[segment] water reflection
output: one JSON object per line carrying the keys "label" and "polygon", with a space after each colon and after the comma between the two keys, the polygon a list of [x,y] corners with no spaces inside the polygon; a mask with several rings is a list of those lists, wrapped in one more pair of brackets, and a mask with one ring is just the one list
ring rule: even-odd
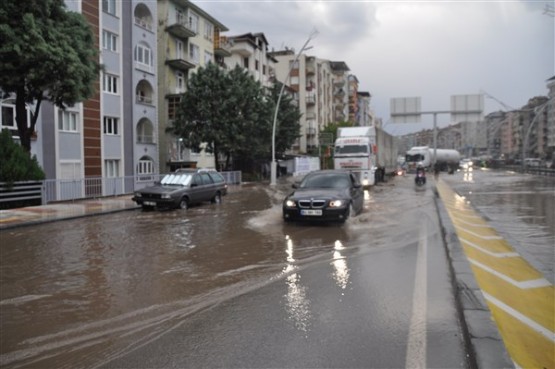
{"label": "water reflection", "polygon": [[345,256],[342,255],[341,250],[345,250],[343,245],[340,240],[336,240],[335,242],[333,254],[333,262],[332,262],[334,269],[333,277],[339,287],[344,290],[348,285],[350,273]]}
{"label": "water reflection", "polygon": [[470,182],[470,183],[474,182],[473,175],[473,168],[471,167],[464,169],[463,176],[463,181],[466,182]]}
{"label": "water reflection", "polygon": [[295,264],[293,241],[287,234],[286,236],[286,259],[287,263],[282,272],[287,275],[286,280],[287,289],[286,300],[286,308],[290,319],[294,324],[297,329],[304,332],[308,332],[310,325],[310,321],[312,316],[310,307],[311,303],[307,296],[307,288],[301,284],[301,276],[295,272],[298,268]]}

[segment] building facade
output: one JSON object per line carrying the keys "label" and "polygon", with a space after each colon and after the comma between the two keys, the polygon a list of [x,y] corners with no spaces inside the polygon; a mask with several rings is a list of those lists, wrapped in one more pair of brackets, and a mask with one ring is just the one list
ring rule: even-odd
{"label": "building facade", "polygon": [[199,67],[203,67],[210,63],[221,63],[223,57],[230,54],[225,45],[221,41],[221,33],[229,30],[225,26],[188,0],[158,0],[158,20],[157,24],[158,40],[158,119],[159,153],[160,171],[166,172],[185,167],[216,167],[216,161],[213,154],[207,153],[203,150],[196,152],[184,147],[182,141],[166,130],[171,126],[189,78]]}

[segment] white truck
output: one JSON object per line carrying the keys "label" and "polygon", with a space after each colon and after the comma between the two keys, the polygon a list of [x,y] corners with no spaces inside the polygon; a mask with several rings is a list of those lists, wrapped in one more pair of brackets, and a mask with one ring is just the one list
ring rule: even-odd
{"label": "white truck", "polygon": [[376,184],[376,182],[385,180],[386,175],[395,173],[397,166],[397,139],[381,129],[374,126],[364,126],[362,127],[342,127],[338,129],[338,136],[335,141],[334,156],[334,169],[347,169],[352,171],[358,175],[361,183],[365,188]]}
{"label": "white truck", "polygon": [[[416,167],[419,163],[428,170],[432,170],[434,154],[434,148],[430,148],[429,146],[419,146],[410,148],[406,153],[406,159],[407,171],[411,172],[415,172]],[[457,150],[449,149],[436,149],[436,163],[439,167],[440,170],[446,170],[458,168],[460,160],[460,154]]]}

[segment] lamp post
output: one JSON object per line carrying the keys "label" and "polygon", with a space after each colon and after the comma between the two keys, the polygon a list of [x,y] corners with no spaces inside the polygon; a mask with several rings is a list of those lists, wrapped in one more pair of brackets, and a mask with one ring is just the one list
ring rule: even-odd
{"label": "lamp post", "polygon": [[284,82],[283,83],[280,91],[275,109],[273,122],[272,137],[272,152],[271,175],[271,185],[274,186],[276,185],[277,163],[275,157],[275,144],[276,128],[277,118],[279,107],[284,90],[293,68],[297,62],[302,52],[308,49],[308,43],[319,33],[315,28],[310,34],[307,40],[303,46],[299,51],[295,57],[293,62],[290,66]]}

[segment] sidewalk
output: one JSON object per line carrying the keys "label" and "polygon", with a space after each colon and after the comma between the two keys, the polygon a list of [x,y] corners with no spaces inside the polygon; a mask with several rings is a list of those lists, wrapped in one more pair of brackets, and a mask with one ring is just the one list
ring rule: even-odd
{"label": "sidewalk", "polygon": [[127,196],[108,197],[97,199],[90,199],[78,200],[70,202],[62,202],[46,205],[12,209],[0,210],[0,230],[66,219],[90,216],[140,208],[136,203],[131,200],[132,195],[125,195]]}

